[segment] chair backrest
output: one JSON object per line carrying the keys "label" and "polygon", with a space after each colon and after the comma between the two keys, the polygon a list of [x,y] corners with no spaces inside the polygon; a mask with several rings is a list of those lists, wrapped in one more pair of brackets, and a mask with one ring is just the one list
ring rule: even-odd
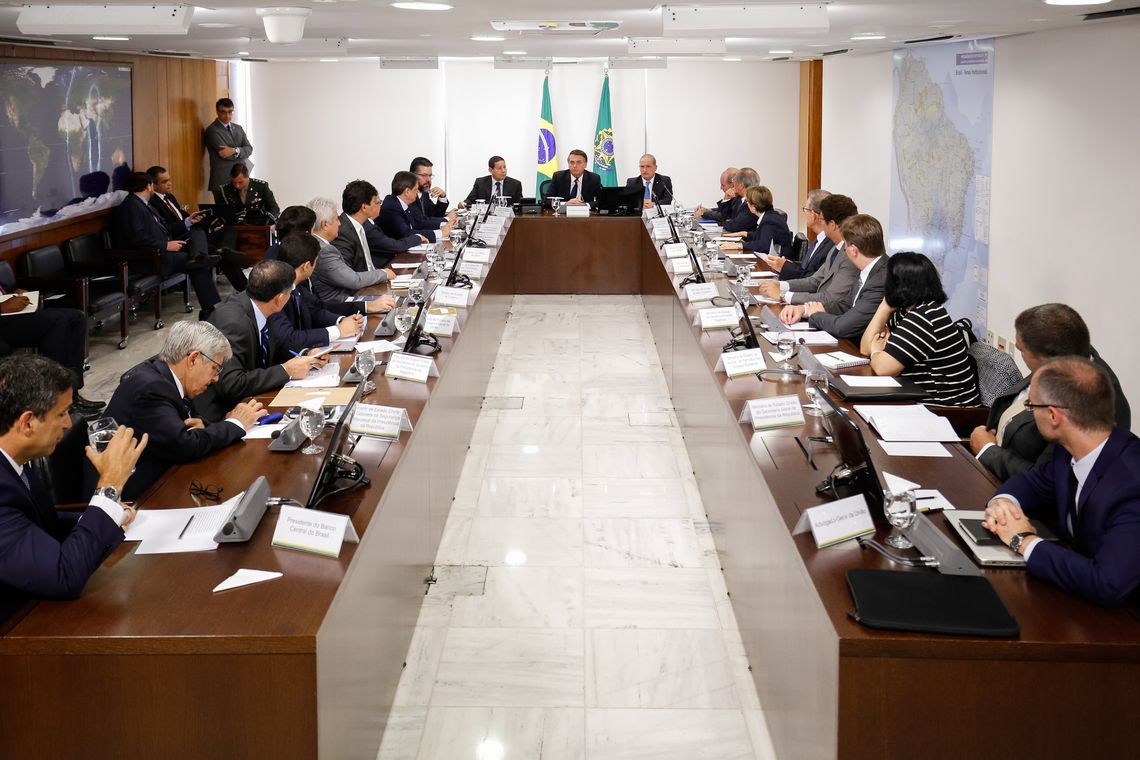
{"label": "chair backrest", "polygon": [[975,341],[969,345],[968,351],[976,363],[980,391],[983,405],[991,406],[995,399],[1010,392],[1022,381],[1023,377],[1014,359],[1006,353],[981,341]]}
{"label": "chair backrest", "polygon": [[799,262],[804,260],[808,250],[808,241],[805,234],[801,232],[797,232],[794,236],[788,251],[785,256],[788,260]]}
{"label": "chair backrest", "polygon": [[80,264],[98,264],[106,261],[103,244],[99,237],[94,234],[85,234],[66,240],[63,245],[63,251],[66,262],[71,265]]}
{"label": "chair backrest", "polygon": [[15,274],[10,265],[7,261],[0,261],[0,286],[7,292],[12,292],[17,286]]}
{"label": "chair backrest", "polygon": [[85,502],[91,494],[84,494],[84,464],[86,460],[85,449],[88,443],[87,424],[82,416],[71,413],[72,427],[63,436],[52,452],[47,456],[30,462],[51,495],[55,504],[71,504]]}
{"label": "chair backrest", "polygon": [[59,247],[55,245],[50,245],[28,251],[23,255],[21,262],[25,276],[40,278],[60,278],[69,276],[63,255]]}
{"label": "chair backrest", "polygon": [[542,182],[540,186],[539,193],[539,199],[541,200],[545,198],[549,193],[550,189],[553,184],[553,180],[549,179]]}

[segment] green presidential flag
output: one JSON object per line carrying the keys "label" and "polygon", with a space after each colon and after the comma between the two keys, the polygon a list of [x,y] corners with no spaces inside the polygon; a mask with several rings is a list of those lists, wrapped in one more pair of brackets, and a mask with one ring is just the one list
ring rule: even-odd
{"label": "green presidential flag", "polygon": [[610,105],[609,81],[607,73],[604,80],[599,107],[594,145],[594,152],[593,171],[600,175],[602,187],[616,187],[618,183],[616,172],[612,123]]}
{"label": "green presidential flag", "polygon": [[554,172],[558,170],[557,148],[549,92],[548,76],[544,80],[542,105],[538,133],[536,196],[540,196],[542,183],[551,179]]}

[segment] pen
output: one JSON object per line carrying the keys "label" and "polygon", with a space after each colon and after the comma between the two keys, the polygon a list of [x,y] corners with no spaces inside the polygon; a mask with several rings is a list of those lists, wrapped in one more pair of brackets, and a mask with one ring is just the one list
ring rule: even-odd
{"label": "pen", "polygon": [[177,539],[181,540],[192,522],[194,517],[193,513],[188,520],[186,524],[180,533]]}

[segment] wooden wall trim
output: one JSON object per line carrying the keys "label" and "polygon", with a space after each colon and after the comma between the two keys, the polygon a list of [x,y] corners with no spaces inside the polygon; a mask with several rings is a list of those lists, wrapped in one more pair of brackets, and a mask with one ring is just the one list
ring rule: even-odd
{"label": "wooden wall trim", "polygon": [[[800,62],[800,89],[799,186],[804,197],[808,191],[821,187],[821,166],[823,73],[822,60],[813,60]],[[806,228],[805,214],[800,209],[797,213],[799,230]],[[803,197],[797,198],[796,208],[802,207]]]}

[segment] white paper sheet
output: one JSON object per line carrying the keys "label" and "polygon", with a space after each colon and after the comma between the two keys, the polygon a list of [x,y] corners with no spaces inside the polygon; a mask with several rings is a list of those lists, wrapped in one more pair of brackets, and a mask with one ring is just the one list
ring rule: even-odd
{"label": "white paper sheet", "polygon": [[839,375],[850,387],[885,388],[895,388],[900,387],[900,383],[893,377],[889,376],[871,376],[849,375]]}
{"label": "white paper sheet", "polygon": [[255,425],[247,431],[244,439],[248,440],[271,439],[274,432],[279,431],[284,428],[287,423],[282,422],[264,425]]}
{"label": "white paper sheet", "polygon": [[882,441],[881,445],[884,451],[891,456],[924,457],[952,457],[950,453],[941,443],[933,442],[900,442]]}
{"label": "white paper sheet", "polygon": [[126,540],[141,541],[135,553],[139,555],[206,551],[216,549],[217,543],[213,541],[213,537],[221,527],[232,508],[242,496],[243,492],[218,505],[199,507],[157,510],[142,510],[128,528]]}
{"label": "white paper sheet", "polygon": [[394,342],[385,339],[356,343],[356,351],[365,351],[370,350],[377,354],[387,353],[402,349],[403,343],[403,339],[399,342]]}
{"label": "white paper sheet", "polygon": [[219,592],[278,578],[284,576],[281,572],[244,569],[239,570],[215,587],[212,592]]}

